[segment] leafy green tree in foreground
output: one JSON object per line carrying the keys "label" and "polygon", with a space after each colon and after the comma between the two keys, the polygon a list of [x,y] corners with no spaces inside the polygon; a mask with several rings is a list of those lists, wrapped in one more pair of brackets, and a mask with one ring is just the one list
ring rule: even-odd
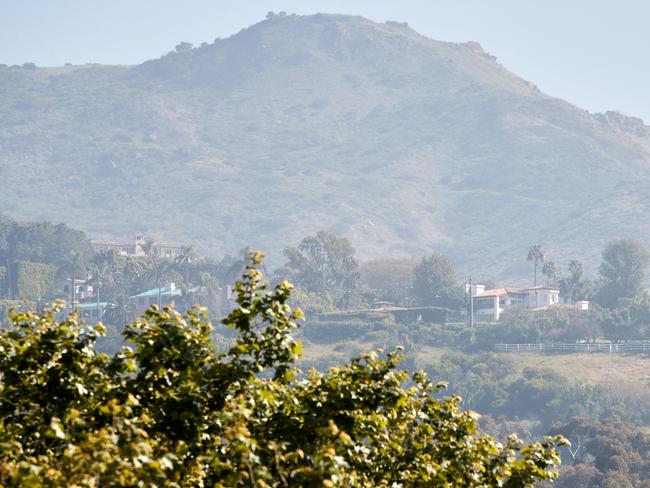
{"label": "leafy green tree in foreground", "polygon": [[210,339],[212,325],[204,320],[205,311],[197,307],[183,316],[171,309],[152,308],[125,330],[125,337],[132,345],[111,357],[95,352],[94,343],[104,328],[83,326],[74,314],[61,323],[53,319],[54,309],[42,315],[21,312],[12,316],[12,327],[0,332],[0,483],[4,486],[320,486],[496,486],[521,487],[556,478],[559,437],[524,446],[514,435],[503,446],[478,431],[475,413],[460,410],[458,397],[437,400],[433,395],[439,388],[422,373],[411,375],[397,369],[400,358],[395,352],[382,358],[375,352],[325,373],[299,371],[293,366],[301,347],[290,336],[302,314],[287,304],[292,285],[285,281],[268,290],[257,267],[263,262],[261,253],[252,253],[243,280],[236,285],[239,306],[223,322],[239,332],[231,349],[218,351]]}

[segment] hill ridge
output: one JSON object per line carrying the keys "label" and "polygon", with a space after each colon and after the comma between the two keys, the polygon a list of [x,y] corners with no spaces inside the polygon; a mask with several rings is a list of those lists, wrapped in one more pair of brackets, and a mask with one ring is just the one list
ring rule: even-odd
{"label": "hill ridge", "polygon": [[623,233],[645,240],[650,236],[650,221],[640,182],[650,178],[650,132],[642,120],[613,112],[595,115],[539,91],[535,85],[511,73],[475,42],[453,43],[431,40],[399,22],[375,23],[366,18],[318,13],[312,16],[276,15],[228,37],[191,49],[179,44],[178,51],[134,66],[86,66],[32,69],[0,67],[0,149],[0,178],[5,189],[0,196],[0,209],[20,219],[64,220],[97,237],[123,237],[137,232],[195,244],[203,253],[221,255],[247,245],[270,249],[272,262],[281,260],[281,247],[321,228],[350,237],[362,257],[421,255],[436,250],[449,253],[462,270],[477,270],[487,277],[519,276],[528,271],[522,256],[527,246],[540,240],[559,262],[578,257],[594,263],[605,241]]}

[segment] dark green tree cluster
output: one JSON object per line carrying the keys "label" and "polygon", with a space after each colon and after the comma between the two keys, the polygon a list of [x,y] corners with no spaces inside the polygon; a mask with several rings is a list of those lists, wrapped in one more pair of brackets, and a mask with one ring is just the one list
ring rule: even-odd
{"label": "dark green tree cluster", "polygon": [[479,431],[475,413],[460,410],[458,397],[437,400],[433,394],[440,388],[421,373],[410,375],[398,369],[399,354],[370,354],[324,373],[302,373],[293,366],[301,346],[291,336],[302,313],[287,304],[292,288],[286,280],[268,289],[258,268],[263,257],[253,253],[242,281],[236,284],[238,306],[223,322],[238,333],[231,347],[219,351],[210,340],[212,327],[199,307],[182,316],[172,309],[152,309],[126,329],[125,336],[134,349],[125,348],[111,357],[95,353],[94,344],[104,328],[83,326],[74,314],[58,323],[51,314],[18,313],[13,316],[11,329],[0,331],[0,481],[5,486],[387,486],[523,487],[556,477],[559,437],[525,445],[513,435],[503,445]]}
{"label": "dark green tree cluster", "polygon": [[562,474],[553,486],[561,488],[588,487],[633,487],[646,488],[650,487],[650,436],[641,429],[626,422],[611,420],[597,421],[580,418],[574,418],[555,426],[552,432],[564,432],[572,444],[561,450],[565,465],[562,469]]}
{"label": "dark green tree cluster", "polygon": [[553,423],[576,416],[594,419],[606,418],[633,421],[640,423],[650,421],[650,409],[641,410],[631,402],[626,402],[621,394],[603,386],[573,381],[550,369],[525,367],[520,373],[513,374],[518,368],[517,359],[488,353],[469,355],[449,351],[425,368],[433,379],[448,381],[450,390],[463,398],[466,406],[497,419],[526,419],[534,424],[530,434],[547,433]]}
{"label": "dark green tree cluster", "polygon": [[555,262],[546,260],[546,253],[540,245],[532,246],[528,252],[528,260],[535,263],[535,283],[537,283],[537,267],[542,264],[542,273],[546,276],[547,284],[559,286],[562,296],[572,302],[577,300],[588,299],[594,300],[601,306],[608,309],[615,309],[622,305],[643,297],[646,289],[646,273],[650,264],[650,254],[641,243],[628,237],[611,240],[602,252],[602,262],[598,269],[599,273],[598,279],[594,281],[586,280],[584,274],[584,264],[579,260],[570,260],[565,274]]}
{"label": "dark green tree cluster", "polygon": [[16,293],[15,298],[26,300],[38,300],[42,297],[50,297],[57,293],[56,286],[57,282],[56,277],[56,268],[51,265],[26,261],[15,261],[12,266],[14,275],[14,281]]}
{"label": "dark green tree cluster", "polygon": [[645,293],[645,277],[650,261],[650,255],[645,247],[637,241],[630,238],[622,238],[611,241],[602,253],[603,260],[599,270],[601,278],[600,287],[595,297],[601,305],[608,308],[617,308],[624,300],[633,300]]}
{"label": "dark green tree cluster", "polygon": [[412,291],[413,289],[413,300],[416,305],[423,306],[437,306],[451,308],[460,308],[465,300],[465,293],[462,289],[455,271],[450,259],[446,256],[439,253],[434,253],[431,255],[423,258],[414,269]]}
{"label": "dark green tree cluster", "polygon": [[[15,222],[0,213],[0,265],[4,268],[3,279],[0,283],[0,293],[6,297],[34,300],[52,298],[61,274],[73,267],[77,261],[87,262],[91,254],[90,249],[82,232],[70,228],[62,224],[55,225],[47,222],[29,223]],[[49,265],[56,269],[56,276],[49,272],[44,272],[42,267],[32,266],[28,263]]]}
{"label": "dark green tree cluster", "polygon": [[360,277],[362,285],[369,293],[370,298],[382,301],[388,301],[400,304],[405,304],[411,302],[414,269],[417,264],[416,259],[404,258],[386,258],[372,260],[362,263],[360,269]]}
{"label": "dark green tree cluster", "polygon": [[276,273],[280,276],[285,276],[293,282],[303,292],[330,301],[336,308],[347,308],[359,304],[359,264],[355,257],[355,250],[346,238],[320,231],[316,235],[305,237],[297,247],[290,246],[285,249],[286,264]]}
{"label": "dark green tree cluster", "polygon": [[504,314],[498,327],[489,325],[478,332],[478,337],[483,336],[486,342],[497,342],[592,341],[602,338],[615,342],[646,340],[650,331],[650,296],[647,291],[646,273],[650,262],[650,255],[642,244],[632,238],[619,238],[609,242],[603,251],[598,279],[594,280],[586,279],[584,265],[580,260],[570,260],[565,273],[552,261],[545,260],[546,254],[540,245],[532,246],[527,257],[538,265],[543,263],[542,272],[547,277],[547,284],[558,286],[562,297],[570,304],[580,300],[591,300],[590,312],[549,311],[544,313],[520,311],[509,311]]}
{"label": "dark green tree cluster", "polygon": [[393,301],[403,306],[434,307],[460,310],[466,305],[467,297],[460,283],[450,259],[443,254],[434,253],[417,261],[409,259],[383,259],[366,262],[362,265],[356,260],[354,248],[346,238],[320,231],[316,235],[305,237],[297,247],[290,246],[285,249],[286,264],[276,272],[278,276],[288,276],[297,286],[297,299],[306,310],[319,313],[371,306],[373,301]]}
{"label": "dark green tree cluster", "polygon": [[172,260],[156,255],[152,240],[145,244],[147,257],[135,257],[123,256],[114,251],[93,253],[84,234],[61,224],[16,222],[0,213],[0,299],[13,299],[13,305],[18,300],[32,302],[32,306],[61,298],[72,301],[72,291],[64,293],[65,284],[69,286],[72,278],[86,281],[93,287],[95,295],[87,300],[94,302],[108,302],[107,312],[102,318],[108,325],[120,328],[134,317],[134,308],[127,298],[148,289],[167,286],[171,282],[177,283],[183,295],[175,299],[179,308],[189,308],[195,303],[201,303],[212,308],[217,315],[218,311],[220,283],[233,283],[245,267],[245,258],[225,256],[220,262],[198,257],[191,246],[183,246],[180,255]]}

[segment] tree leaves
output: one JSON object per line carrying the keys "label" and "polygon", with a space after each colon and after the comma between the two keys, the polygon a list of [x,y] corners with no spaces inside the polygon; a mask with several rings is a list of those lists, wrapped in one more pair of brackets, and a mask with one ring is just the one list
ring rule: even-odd
{"label": "tree leaves", "polygon": [[374,351],[325,373],[300,371],[293,365],[302,348],[291,336],[303,314],[287,304],[293,287],[286,280],[269,289],[259,269],[264,255],[251,252],[243,278],[235,287],[238,306],[223,322],[238,332],[234,345],[219,351],[209,339],[213,326],[206,319],[207,310],[196,307],[183,316],[172,308],[153,307],[126,329],[124,335],[131,345],[110,357],[95,353],[93,345],[104,329],[82,325],[74,314],[62,323],[54,319],[57,308],[38,314],[26,313],[12,315],[12,328],[0,332],[0,484],[17,486],[373,486],[531,486],[536,480],[553,479],[559,461],[555,448],[563,439],[549,439],[526,446],[512,436],[504,446],[478,431],[476,413],[461,410],[458,396],[438,400],[433,395],[442,387],[420,372],[411,375],[398,369],[402,353]]}

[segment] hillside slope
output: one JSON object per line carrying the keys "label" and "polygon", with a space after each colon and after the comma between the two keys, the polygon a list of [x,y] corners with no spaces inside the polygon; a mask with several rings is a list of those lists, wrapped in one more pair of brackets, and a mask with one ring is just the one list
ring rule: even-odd
{"label": "hillside slope", "polygon": [[646,241],[650,236],[646,183],[650,178],[650,130],[639,121],[614,114],[594,115],[539,92],[535,86],[511,74],[475,43],[456,44],[433,41],[398,23],[377,24],[363,18],[334,15],[294,16],[274,16],[229,38],[173,53],[137,66],[78,66],[42,69],[0,67],[0,209],[19,219],[63,220],[99,237],[124,237],[140,231],[169,240],[194,243],[202,252],[218,255],[248,244],[270,250],[277,262],[281,247],[321,228],[350,237],[362,257],[385,255],[419,255],[435,250],[449,253],[464,270],[491,276],[527,273],[526,247],[539,240],[556,260],[581,257],[594,263],[606,239],[626,233]]}

